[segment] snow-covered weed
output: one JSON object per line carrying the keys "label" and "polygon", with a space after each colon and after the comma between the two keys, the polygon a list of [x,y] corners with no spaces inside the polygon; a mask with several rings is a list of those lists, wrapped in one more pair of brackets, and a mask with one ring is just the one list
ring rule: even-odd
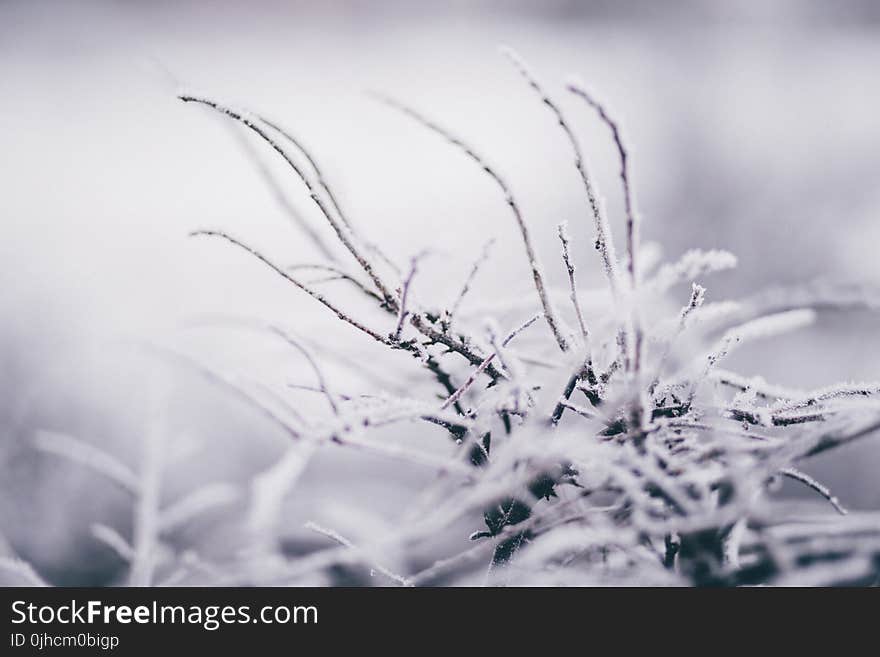
{"label": "snow-covered weed", "polygon": [[[723,369],[726,357],[740,345],[754,340],[781,339],[814,321],[817,309],[876,304],[868,294],[827,285],[760,295],[737,302],[706,302],[705,276],[737,265],[735,256],[723,250],[689,251],[675,262],[660,265],[651,247],[639,245],[640,222],[629,155],[618,123],[582,84],[570,81],[566,88],[585,110],[582,119],[598,118],[607,128],[619,156],[626,242],[618,257],[605,211],[569,117],[518,56],[503,52],[548,111],[547,132],[561,128],[584,190],[584,213],[604,272],[607,294],[584,288],[573,263],[567,226],[545,227],[527,217],[502,172],[472,146],[431,118],[389,97],[380,99],[461,151],[462,164],[490,177],[507,205],[531,272],[535,296],[528,301],[465,303],[493,245],[485,245],[452,300],[431,297],[418,285],[420,255],[401,267],[346,214],[315,159],[296,137],[276,123],[198,95],[180,94],[181,101],[208,107],[251,131],[288,165],[338,239],[335,247],[308,230],[321,264],[285,266],[223,229],[201,229],[192,234],[235,248],[314,300],[347,325],[390,350],[408,354],[422,379],[404,395],[335,389],[309,343],[274,325],[262,326],[267,337],[282,338],[304,358],[315,375],[313,392],[324,397],[326,412],[302,417],[293,404],[219,376],[214,378],[260,410],[290,436],[291,448],[273,467],[255,477],[248,496],[250,546],[228,563],[209,565],[221,584],[332,583],[334,568],[360,565],[392,584],[664,584],[705,585],[874,583],[880,573],[880,514],[847,512],[829,490],[798,469],[809,458],[867,436],[880,428],[879,383],[841,384],[818,390],[791,390]],[[281,505],[319,446],[371,452],[432,471],[410,511],[392,529],[355,541],[333,527],[307,525],[330,545],[295,558],[280,550]],[[227,503],[237,491],[214,487],[162,510],[156,506],[160,469],[155,451],[146,450],[144,473],[133,472],[110,456],[70,437],[42,434],[39,448],[88,464],[135,496],[135,537],[132,545],[110,527],[96,526],[93,534],[132,564],[131,583],[151,584],[164,530],[207,508]],[[440,425],[448,437],[447,446],[429,451],[376,439],[373,428],[403,423]],[[557,230],[568,288],[552,288],[531,237],[536,230]],[[797,481],[828,502],[828,513],[803,512],[769,494],[780,477]],[[471,547],[425,563],[424,547],[470,525]],[[368,313],[350,311],[321,288],[330,280],[345,281],[375,309]],[[673,302],[681,309],[669,314],[669,298],[682,282],[692,284],[688,295]],[[582,302],[587,298],[607,300],[600,312]],[[179,568],[209,568],[178,558]],[[464,315],[466,304],[481,311]],[[380,370],[382,363],[359,363]]]}

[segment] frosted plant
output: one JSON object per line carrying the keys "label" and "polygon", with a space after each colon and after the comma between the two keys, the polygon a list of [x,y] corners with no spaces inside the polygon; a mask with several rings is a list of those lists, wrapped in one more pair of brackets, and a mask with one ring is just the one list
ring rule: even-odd
{"label": "frosted plant", "polygon": [[[736,265],[736,256],[721,250],[690,250],[674,263],[659,264],[656,247],[642,244],[631,159],[619,124],[583,84],[573,80],[565,86],[571,97],[608,129],[619,157],[626,240],[619,259],[606,213],[569,116],[519,57],[506,48],[504,54],[550,114],[547,131],[557,128],[570,149],[584,192],[583,228],[591,232],[604,275],[604,289],[589,289],[577,274],[567,224],[557,226],[567,289],[551,287],[531,236],[538,227],[524,213],[503,173],[475,147],[435,120],[389,97],[378,98],[460,151],[463,165],[487,175],[509,210],[531,273],[534,297],[467,302],[494,244],[473,245],[474,263],[464,274],[453,299],[430,298],[419,282],[420,252],[402,268],[349,216],[314,157],[293,133],[267,118],[198,95],[180,94],[180,101],[206,106],[252,133],[286,164],[337,239],[328,245],[289,202],[247,141],[241,140],[291,220],[313,244],[320,262],[284,265],[225,229],[198,229],[191,234],[229,245],[313,300],[347,326],[388,350],[410,355],[417,382],[404,387],[381,383],[358,391],[330,385],[323,361],[345,358],[313,338],[301,337],[269,321],[250,326],[296,350],[312,370],[314,384],[293,383],[287,395],[207,369],[179,355],[171,356],[255,408],[290,438],[290,447],[275,464],[254,477],[247,497],[246,548],[215,565],[162,552],[163,534],[194,515],[231,500],[233,491],[223,486],[200,490],[167,508],[159,505],[162,464],[161,435],[147,441],[140,473],[82,441],[44,432],[37,446],[92,468],[129,491],[135,501],[135,530],[132,542],[110,527],[96,524],[93,534],[131,564],[131,584],[150,584],[162,559],[172,564],[161,583],[186,582],[195,570],[222,584],[272,584],[333,583],[339,568],[365,568],[389,584],[408,586],[447,584],[545,584],[708,585],[876,583],[880,572],[880,513],[847,513],[831,491],[798,468],[810,458],[880,430],[880,383],[844,383],[817,390],[794,390],[724,369],[725,357],[745,342],[782,339],[812,322],[818,309],[880,305],[871,290],[820,283],[794,290],[777,289],[738,301],[709,301],[703,278]],[[353,540],[337,528],[310,522],[304,527],[328,544],[303,556],[288,556],[280,547],[284,521],[283,504],[319,448],[362,451],[418,467],[427,480],[393,528]],[[771,491],[782,477],[800,483],[827,503],[827,514],[774,499]],[[442,444],[400,443],[375,437],[379,427],[427,423],[425,441],[443,434]],[[351,287],[373,310],[353,312],[323,289],[335,280]],[[294,393],[320,394],[326,412],[300,412]],[[382,379],[382,363],[353,362],[360,378]],[[37,580],[24,563],[5,559],[0,567]],[[453,545],[469,536],[471,545],[437,558],[435,545]],[[690,284],[690,294],[678,300],[670,297],[681,283]]]}
{"label": "frosted plant", "polygon": [[[407,352],[426,373],[423,396],[377,395],[370,390],[331,394],[315,358],[309,358],[331,413],[302,422],[276,418],[297,445],[366,449],[437,471],[394,530],[357,545],[331,528],[308,524],[333,544],[302,557],[286,558],[276,551],[272,569],[259,571],[250,562],[266,552],[251,553],[229,568],[229,582],[294,583],[337,566],[362,564],[398,585],[451,583],[564,584],[683,584],[700,585],[873,583],[880,573],[880,514],[847,512],[827,488],[798,469],[808,458],[872,434],[880,427],[879,383],[841,384],[814,391],[791,390],[721,369],[724,359],[741,344],[760,339],[780,339],[814,321],[816,309],[877,304],[868,292],[821,284],[799,290],[770,292],[737,302],[707,302],[703,277],[736,266],[736,257],[725,251],[688,251],[678,261],[658,266],[652,250],[639,245],[640,222],[629,155],[618,123],[581,83],[570,81],[566,89],[608,128],[619,156],[625,216],[625,259],[618,259],[606,214],[571,122],[558,103],[517,55],[506,48],[503,53],[550,113],[570,147],[585,194],[584,221],[593,232],[609,295],[585,288],[577,278],[566,224],[557,228],[569,285],[567,292],[550,287],[531,237],[534,230],[502,172],[472,145],[424,114],[384,95],[378,98],[446,141],[493,181],[509,209],[532,275],[535,297],[531,303],[480,304],[482,317],[462,313],[463,303],[492,245],[485,245],[451,303],[413,294],[420,255],[402,270],[346,216],[312,154],[280,124],[201,96],[180,94],[181,101],[207,106],[253,132],[286,162],[350,257],[315,265],[283,266],[224,230],[199,230],[192,234],[226,241],[313,298],[343,322],[391,350]],[[399,422],[428,422],[443,427],[450,438],[446,455],[371,440],[370,428]],[[258,479],[255,517],[278,516],[279,502],[302,469],[302,455]],[[780,477],[797,481],[828,502],[829,513],[799,512],[769,494]],[[425,546],[482,515],[482,526],[473,529],[471,548],[425,564]],[[329,280],[344,280],[375,306],[375,313],[357,317],[319,290]],[[691,293],[674,316],[664,316],[661,300],[682,283],[691,283]],[[581,298],[608,299],[601,312],[589,312]],[[388,554],[404,554],[401,564],[382,563]],[[300,278],[307,271],[328,274],[314,282]],[[316,240],[316,252],[328,254],[329,248]]]}

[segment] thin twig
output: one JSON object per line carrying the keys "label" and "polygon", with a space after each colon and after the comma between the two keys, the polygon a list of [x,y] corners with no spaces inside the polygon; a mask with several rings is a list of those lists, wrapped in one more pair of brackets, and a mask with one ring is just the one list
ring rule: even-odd
{"label": "thin twig", "polygon": [[478,258],[474,262],[470,271],[458,295],[449,312],[448,323],[450,328],[463,300],[469,291],[474,280],[481,267],[488,259],[490,250],[495,243],[495,239],[493,238],[485,243]]}
{"label": "thin twig", "polygon": [[419,260],[425,255],[424,251],[411,258],[409,270],[401,286],[397,323],[392,335],[393,341],[399,341],[401,336],[405,321],[410,313],[407,306],[410,287],[417,272],[418,264]]}
{"label": "thin twig", "polygon": [[[278,427],[292,439],[297,440],[303,438],[305,429],[282,417],[278,413],[242,387],[230,377],[219,373],[205,366],[188,356],[155,344],[146,343],[140,346],[150,353],[178,366],[182,366],[195,372],[208,381],[231,392],[248,405],[259,411],[265,418]],[[297,422],[301,421],[297,417]]]}
{"label": "thin twig", "polygon": [[843,507],[835,496],[831,493],[829,489],[805,473],[794,468],[785,468],[778,471],[783,475],[805,485],[816,492],[827,500],[840,515],[847,515],[847,510]]}
{"label": "thin twig", "polygon": [[[348,539],[333,530],[323,527],[309,520],[305,525],[306,528],[333,540],[339,544],[356,552],[363,553],[361,549],[356,546]],[[392,571],[379,563],[372,562],[372,566],[378,571],[393,581],[403,586],[408,587],[412,585],[408,579]]]}
{"label": "thin twig", "polygon": [[575,404],[563,399],[559,401],[559,404],[565,408],[574,412],[579,415],[588,419],[596,419],[600,417],[597,412]]}
{"label": "thin twig", "polygon": [[335,394],[331,391],[323,372],[310,352],[300,341],[287,332],[276,326],[268,326],[269,330],[280,337],[286,342],[300,352],[309,364],[314,373],[317,380],[319,388],[325,397],[334,415],[339,415],[339,405]]}
{"label": "thin twig", "polygon": [[[280,134],[299,150],[309,163],[314,171],[317,182],[326,195],[343,224],[355,235],[357,232],[349,217],[343,211],[334,193],[327,183],[324,175],[315,158],[304,145],[302,141],[285,128],[276,122],[267,118],[263,115],[256,115],[262,122]],[[366,248],[373,252],[395,271],[399,271],[397,265],[375,244],[361,238]]]}
{"label": "thin twig", "polygon": [[[333,312],[338,318],[360,330],[384,345],[408,350],[416,355],[421,353],[410,343],[393,341],[390,337],[382,335],[356,320],[336,306],[319,293],[293,277],[256,250],[237,239],[222,231],[210,230],[201,230],[190,233],[191,236],[212,236],[222,238],[252,255],[285,279],[304,291]],[[480,364],[484,357],[477,353],[462,339],[456,338],[437,328],[434,321],[421,313],[413,313],[409,315],[409,322],[421,333],[433,342],[442,344],[452,351],[461,355],[474,365]],[[490,365],[485,371],[495,380],[503,375]],[[394,308],[398,307],[397,300],[392,298]]]}
{"label": "thin twig", "polygon": [[389,307],[396,309],[396,303],[386,285],[375,270],[372,264],[361,251],[355,243],[355,236],[348,227],[337,220],[332,211],[321,197],[315,185],[302,169],[272,137],[252,119],[239,112],[224,106],[212,100],[188,95],[179,95],[178,98],[184,102],[195,102],[211,108],[243,124],[257,134],[278,153],[293,170],[306,186],[311,198],[331,225],[340,241],[352,255],[377,288],[382,295]]}
{"label": "thin twig", "polygon": [[870,436],[875,433],[880,432],[880,419],[876,419],[868,424],[851,431],[843,431],[835,433],[828,433],[820,436],[812,442],[811,446],[800,455],[797,459],[806,459],[850,443],[856,440]]}
{"label": "thin twig", "polygon": [[618,152],[620,163],[620,177],[622,182],[627,226],[626,232],[627,236],[628,270],[633,288],[637,287],[639,272],[637,263],[640,228],[640,217],[636,209],[629,166],[628,152],[623,141],[618,123],[610,116],[603,105],[599,102],[584,88],[583,84],[575,80],[570,80],[567,85],[568,90],[588,103],[592,108],[596,110],[601,120],[610,130]]}
{"label": "thin twig", "polygon": [[579,300],[575,278],[575,267],[571,260],[569,250],[569,239],[567,231],[567,222],[561,222],[558,227],[558,233],[562,246],[562,256],[567,271],[570,287],[570,296],[585,345],[589,343],[589,333],[584,320]]}
{"label": "thin twig", "polygon": [[[434,321],[422,313],[412,313],[409,321],[418,331],[435,343],[444,345],[451,351],[458,353],[468,360],[473,365],[479,365],[485,357],[480,354],[461,338],[456,338],[437,328]],[[498,379],[504,376],[490,364],[485,371],[494,379]],[[401,346],[407,343],[401,341]]]}
{"label": "thin twig", "polygon": [[[261,414],[295,440],[302,440],[319,445],[328,442],[350,447],[363,449],[383,455],[432,468],[442,472],[453,471],[468,475],[471,470],[454,462],[426,453],[407,449],[394,445],[366,440],[353,433],[355,425],[365,426],[369,425],[369,417],[366,423],[362,421],[353,425],[347,422],[323,432],[307,431],[304,427],[295,426],[258,399],[227,378],[205,367],[188,357],[171,350],[150,344],[143,344],[143,348],[172,362],[189,367],[211,382],[219,385],[233,392],[241,399],[262,413]],[[427,414],[425,409],[380,419],[376,424],[381,425],[409,419],[422,419]]]}
{"label": "thin twig", "polygon": [[342,222],[349,230],[353,230],[352,225],[345,213],[342,210],[333,192],[327,183],[322,171],[317,162],[310,152],[299,138],[295,137],[290,131],[284,128],[274,121],[267,118],[263,115],[256,114],[256,118],[288,140],[294,147],[302,153],[315,173],[315,178],[317,183],[324,192]]}
{"label": "thin twig", "polygon": [[545,285],[542,268],[532,243],[528,226],[517,203],[514,198],[508,184],[490,164],[470,146],[462,140],[415,110],[393,99],[383,95],[373,94],[378,100],[410,117],[429,130],[439,135],[455,146],[479,166],[493,180],[503,193],[507,204],[511,209],[521,234],[532,273],[536,290],[542,305],[545,319],[553,334],[560,349],[565,352],[569,348]]}
{"label": "thin twig", "polygon": [[568,378],[566,385],[553,409],[550,418],[552,425],[557,425],[567,407],[566,402],[568,401],[582,379],[586,378],[590,385],[590,389],[584,389],[585,393],[594,405],[598,405],[601,401],[598,393],[595,389],[598,382],[589,353]]}
{"label": "thin twig", "polygon": [[275,199],[278,205],[293,225],[303,232],[311,241],[318,250],[327,260],[332,262],[336,260],[336,256],[317,231],[308,222],[287,197],[279,183],[254,147],[248,140],[245,134],[233,124],[227,124],[233,127],[232,131],[248,159],[252,162],[257,172]]}
{"label": "thin twig", "polygon": [[255,249],[247,245],[223,231],[211,230],[199,230],[191,232],[189,236],[208,236],[219,237],[240,248],[259,260],[283,278],[308,294],[330,310],[340,319],[365,333],[382,344],[390,344],[388,339],[372,329],[367,327],[337,307],[329,301],[323,295],[307,286],[296,279]]}
{"label": "thin twig", "polygon": [[[497,355],[497,350],[484,359],[470,375],[467,380],[444,401],[440,408],[444,410],[458,402],[463,395],[476,381]],[[530,326],[542,316],[539,313],[528,320],[512,331],[502,342],[502,346],[506,346],[524,330]]]}
{"label": "thin twig", "polygon": [[593,184],[587,171],[585,163],[578,141],[560,108],[548,95],[528,68],[520,56],[508,47],[502,47],[501,52],[512,64],[549,109],[553,112],[573,151],[575,166],[583,183],[597,232],[596,247],[600,253],[612,293],[616,296],[619,289],[616,256],[612,236]]}
{"label": "thin twig", "polygon": [[[640,271],[638,265],[638,257],[640,230],[640,217],[635,206],[634,194],[632,188],[628,154],[617,122],[609,115],[604,106],[585,90],[584,86],[576,81],[570,81],[566,88],[596,110],[601,120],[610,130],[618,152],[620,164],[620,177],[622,182],[626,220],[627,249],[631,291],[633,295],[637,295],[640,279]],[[634,339],[633,352],[633,372],[638,374],[643,356],[644,339],[637,303],[633,303],[632,315]]]}
{"label": "thin twig", "polygon": [[[383,301],[382,297],[372,290],[369,289],[363,282],[336,266],[324,264],[298,264],[284,268],[288,271],[308,270],[325,271],[335,274],[337,280],[345,280],[353,284],[359,290],[374,300],[381,302]],[[335,279],[326,279],[330,281]]]}
{"label": "thin twig", "polygon": [[678,321],[674,332],[666,341],[662,352],[656,367],[656,375],[652,380],[648,388],[648,394],[653,394],[659,382],[664,367],[672,350],[673,344],[684,331],[691,315],[703,305],[705,298],[705,288],[697,283],[692,283],[692,291],[688,302],[681,310],[678,317]]}

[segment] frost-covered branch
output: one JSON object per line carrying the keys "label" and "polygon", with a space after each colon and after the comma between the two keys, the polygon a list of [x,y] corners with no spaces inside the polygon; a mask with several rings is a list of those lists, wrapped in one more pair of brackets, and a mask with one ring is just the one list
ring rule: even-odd
{"label": "frost-covered branch", "polygon": [[380,343],[389,344],[388,338],[369,328],[338,308],[323,295],[296,279],[255,249],[245,244],[236,238],[222,231],[212,230],[191,231],[190,236],[208,236],[221,238],[243,250],[263,263],[280,276],[300,289],[329,309],[340,319],[368,335]]}
{"label": "frost-covered branch", "polygon": [[598,114],[603,123],[607,125],[610,130],[619,155],[620,167],[620,176],[624,193],[624,205],[626,217],[626,226],[628,262],[628,267],[632,289],[636,289],[639,276],[638,261],[640,222],[639,216],[635,206],[634,194],[632,188],[630,167],[627,148],[625,147],[618,123],[612,118],[603,105],[588,92],[582,82],[575,80],[570,80],[567,85],[568,90],[588,103]]}
{"label": "frost-covered branch", "polygon": [[[305,527],[310,530],[327,537],[341,545],[356,552],[363,552],[349,540],[333,530],[325,528],[311,521],[306,523]],[[378,571],[396,583],[402,586],[412,586],[408,579],[396,573],[379,563],[372,562],[373,567]]]}
{"label": "frost-covered branch", "polygon": [[[441,410],[448,408],[456,404],[467,391],[477,380],[495,358],[498,357],[498,351],[495,350],[481,362],[460,387],[453,392],[441,405]],[[505,347],[511,342],[523,331],[530,326],[540,318],[541,314],[534,316],[509,333],[501,343],[500,347]]]}
{"label": "frost-covered branch", "polygon": [[491,249],[495,243],[494,237],[485,243],[478,258],[474,262],[459,293],[456,298],[451,307],[447,321],[448,325],[451,327],[461,304],[468,293],[473,282],[482,265],[488,260]]}
{"label": "frost-covered branch", "polygon": [[547,107],[551,110],[571,147],[574,155],[574,163],[585,189],[596,231],[596,247],[600,254],[612,292],[617,295],[619,288],[616,254],[610,229],[593,184],[587,171],[585,162],[578,141],[560,108],[550,97],[531,72],[521,57],[508,47],[502,47],[501,52],[514,66]]}
{"label": "frost-covered branch", "polygon": [[318,382],[319,390],[325,397],[332,411],[335,415],[339,415],[339,404],[334,393],[331,390],[324,374],[316,359],[300,340],[291,335],[290,333],[275,326],[270,326],[269,330],[277,335],[287,343],[298,351],[306,360],[315,375]]}
{"label": "frost-covered branch", "polygon": [[353,276],[349,273],[335,266],[323,264],[299,264],[286,267],[286,271],[312,270],[330,272],[337,279],[348,281],[364,294],[369,297],[381,303],[384,301],[377,293],[367,287],[364,283]]}
{"label": "frost-covered branch", "polygon": [[291,202],[287,197],[276,178],[252,145],[241,131],[238,126],[232,125],[232,131],[245,154],[252,163],[258,174],[275,199],[277,204],[293,225],[305,234],[324,258],[331,262],[336,261],[336,256],[320,235]]}
{"label": "frost-covered branch", "polygon": [[410,313],[407,305],[409,295],[410,287],[418,269],[418,265],[420,258],[424,256],[425,251],[411,258],[408,272],[402,283],[400,290],[400,296],[397,323],[391,337],[395,341],[399,341],[402,333],[405,321]]}
{"label": "frost-covered branch", "polygon": [[831,493],[829,489],[805,473],[794,468],[784,468],[779,472],[785,476],[801,483],[812,489],[827,500],[839,514],[846,515],[847,511],[840,503],[836,497]]}
{"label": "frost-covered branch", "polygon": [[[488,318],[486,336],[468,328],[477,313],[459,314],[490,248],[484,247],[450,306],[420,287],[417,301],[410,288],[417,273],[417,257],[392,290],[376,272],[373,262],[393,264],[352,230],[323,174],[300,140],[273,123],[192,97],[252,129],[289,162],[339,237],[369,278],[353,275],[337,263],[282,269],[251,247],[220,231],[199,231],[233,243],[317,300],[342,320],[392,350],[408,352],[442,387],[442,396],[407,377],[368,367],[358,355],[345,356],[317,340],[295,339],[318,381],[292,385],[325,396],[331,410],[304,418],[284,394],[224,376],[213,376],[294,439],[277,464],[255,476],[248,511],[253,544],[242,570],[228,574],[229,581],[299,583],[301,577],[342,564],[371,564],[379,554],[415,554],[406,564],[433,564],[413,574],[378,568],[399,585],[485,581],[486,565],[497,582],[530,583],[549,577],[592,583],[660,582],[705,585],[743,585],[784,582],[800,573],[819,582],[869,576],[880,560],[880,531],[866,529],[870,517],[831,523],[825,519],[795,529],[787,506],[765,493],[777,475],[793,478],[842,508],[827,489],[795,467],[805,459],[880,432],[880,383],[837,384],[810,391],[793,390],[717,367],[741,344],[797,329],[814,321],[816,307],[877,307],[879,295],[825,288],[790,295],[780,292],[733,302],[705,302],[703,276],[735,266],[737,258],[724,250],[690,250],[674,263],[656,267],[639,243],[640,222],[635,203],[629,152],[616,119],[578,82],[568,89],[597,112],[617,147],[624,200],[628,281],[620,273],[607,219],[574,131],[560,107],[516,54],[503,52],[555,117],[573,153],[611,293],[579,287],[565,225],[558,227],[568,286],[550,287],[541,268],[530,230],[505,178],[466,142],[409,107],[383,97],[386,102],[449,142],[482,169],[503,194],[521,234],[538,299],[529,300],[512,289],[500,299],[479,299],[479,316]],[[350,450],[365,450],[429,470],[434,480],[393,528],[358,545],[330,529],[309,526],[338,545],[290,559],[278,549],[282,502],[318,448],[331,445]],[[377,331],[314,290],[314,282],[291,275],[306,269],[350,283],[378,306],[389,327]],[[404,440],[393,442],[371,433],[376,428],[424,422],[443,427],[455,440],[441,453]],[[466,529],[479,544],[460,553],[436,555],[437,537],[481,516],[485,526]],[[346,395],[331,389],[317,357],[334,359],[367,377],[367,389],[356,389],[361,377],[345,382]],[[160,511],[173,529],[176,508],[208,509],[215,497],[195,495],[196,504],[185,499]],[[507,348],[509,343],[543,315],[553,335],[530,335],[525,347]],[[688,300],[677,312],[667,312],[666,293],[680,283],[692,283]],[[555,306],[571,302],[581,338],[569,334]],[[503,338],[495,323],[538,310],[543,310]],[[113,533],[103,532],[103,542],[123,555],[125,547]],[[687,344],[679,338],[698,321],[700,334]],[[282,148],[291,144],[310,166],[302,166]],[[683,365],[667,376],[673,346]],[[718,338],[705,352],[697,338]]]}
{"label": "frost-covered branch", "polygon": [[545,284],[543,270],[532,242],[529,228],[508,184],[495,168],[491,165],[469,145],[459,138],[413,109],[389,97],[376,94],[375,97],[386,104],[410,117],[431,131],[439,135],[461,151],[474,162],[492,179],[502,192],[514,216],[522,238],[537,293],[543,309],[544,317],[554,336],[559,347],[563,351],[568,350],[568,345]]}
{"label": "frost-covered branch", "polygon": [[567,223],[564,222],[558,225],[558,233],[562,246],[562,256],[568,275],[570,290],[570,297],[576,316],[583,340],[585,345],[589,343],[589,332],[585,323],[577,291],[577,287],[575,279],[575,268],[571,260],[569,249],[570,240],[567,229]]}
{"label": "frost-covered branch", "polygon": [[316,186],[303,170],[287,153],[282,146],[267,133],[259,124],[259,119],[249,117],[245,113],[234,110],[209,99],[184,94],[177,97],[184,102],[195,102],[209,107],[242,124],[254,132],[278,153],[293,170],[305,185],[311,198],[331,225],[339,240],[352,255],[377,288],[390,307],[397,308],[387,286],[375,270],[374,266],[361,250],[350,227],[340,222],[319,193]]}

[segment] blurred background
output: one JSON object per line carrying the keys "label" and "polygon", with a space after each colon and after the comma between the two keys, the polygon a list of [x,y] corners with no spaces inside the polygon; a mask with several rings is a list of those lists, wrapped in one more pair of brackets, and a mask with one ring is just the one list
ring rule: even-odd
{"label": "blurred background", "polygon": [[[600,285],[591,227],[568,146],[541,105],[497,50],[500,43],[516,48],[564,107],[586,151],[619,236],[622,227],[615,155],[601,124],[561,88],[571,73],[585,80],[625,125],[646,239],[658,243],[671,260],[692,247],[729,249],[740,257],[740,268],[706,281],[711,300],[747,295],[769,286],[825,279],[880,284],[880,123],[877,119],[880,4],[870,1],[651,0],[263,1],[0,1],[0,362],[3,383],[0,410],[0,552],[25,557],[53,584],[100,584],[118,581],[124,564],[88,532],[96,520],[130,532],[130,505],[125,495],[84,468],[33,449],[37,430],[60,431],[101,446],[136,467],[141,443],[160,420],[168,442],[198,455],[176,464],[166,477],[168,497],[204,482],[242,482],[280,457],[286,438],[254,413],[192,372],[170,365],[143,345],[160,344],[261,381],[312,381],[297,355],[223,318],[265,318],[319,339],[337,383],[348,393],[367,385],[405,386],[403,358],[374,352],[389,362],[382,384],[352,373],[344,361],[372,358],[374,346],[247,257],[218,243],[186,237],[195,228],[226,229],[286,264],[317,261],[314,247],[291,223],[253,165],[246,142],[221,117],[175,99],[178,89],[190,89],[270,115],[292,129],[313,151],[350,216],[372,240],[403,261],[427,246],[441,256],[427,259],[418,285],[450,299],[487,238],[498,238],[491,266],[478,281],[481,295],[529,291],[529,277],[516,232],[496,189],[453,148],[365,94],[376,89],[408,102],[467,139],[506,174],[531,224],[552,280],[563,283],[554,226],[568,220],[584,286]],[[389,526],[426,473],[389,469],[381,459],[336,451],[317,455],[287,504],[292,551],[305,551],[322,539],[302,537],[301,523],[314,518],[356,535]],[[817,326],[783,343],[756,343],[737,355],[730,368],[805,389],[845,380],[880,380],[877,315],[855,311],[821,316]],[[818,460],[810,468],[853,509],[880,509],[880,442],[869,440]],[[235,548],[234,508],[189,528],[183,539],[207,553]],[[282,177],[284,197],[329,241],[331,235],[302,188],[270,158],[260,159]]]}

